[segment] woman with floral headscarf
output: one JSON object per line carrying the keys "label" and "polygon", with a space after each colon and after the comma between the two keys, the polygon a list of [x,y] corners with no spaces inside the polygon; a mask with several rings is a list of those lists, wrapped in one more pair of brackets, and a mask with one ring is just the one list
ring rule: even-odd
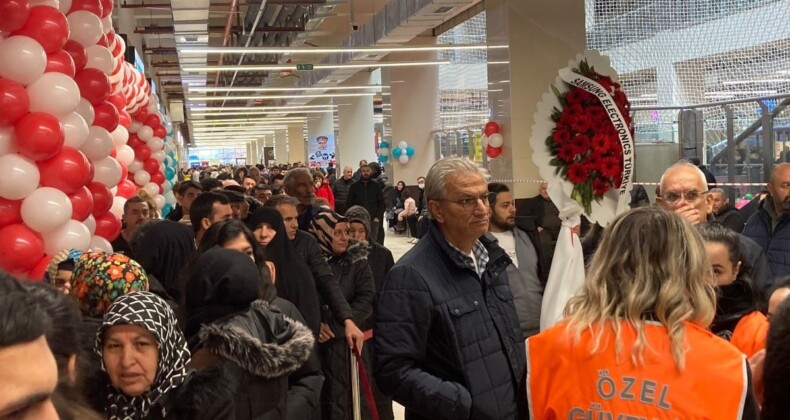
{"label": "woman with floral headscarf", "polygon": [[173,311],[164,300],[150,292],[135,292],[121,296],[115,300],[107,311],[95,339],[95,351],[102,359],[102,376],[91,385],[99,388],[93,394],[94,404],[111,419],[212,419],[227,418],[234,410],[232,403],[233,385],[227,382],[221,371],[215,370],[197,371],[188,369],[190,355],[185,338],[179,329]]}
{"label": "woman with floral headscarf", "polygon": [[[357,325],[362,325],[372,314],[372,304],[375,291],[374,281],[367,259],[368,252],[366,247],[349,238],[349,223],[345,217],[330,211],[324,211],[317,214],[311,223],[310,231],[317,239],[322,250],[343,293],[351,308],[353,321]],[[337,323],[327,305],[322,304],[322,320],[319,338],[319,354],[326,379],[322,393],[322,414],[324,419],[351,419],[352,411],[348,399],[350,394],[349,371],[349,354],[343,325]]]}

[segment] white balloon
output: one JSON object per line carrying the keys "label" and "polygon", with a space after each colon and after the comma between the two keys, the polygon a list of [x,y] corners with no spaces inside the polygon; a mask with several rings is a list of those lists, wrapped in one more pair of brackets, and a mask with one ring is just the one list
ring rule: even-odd
{"label": "white balloon", "polygon": [[83,219],[83,224],[87,227],[89,231],[91,236],[94,235],[96,227],[96,222],[94,217],[91,213],[84,221]]}
{"label": "white balloon", "polygon": [[167,204],[175,205],[176,203],[176,199],[174,194],[173,191],[169,191],[164,194],[163,195],[165,199]]}
{"label": "white balloon", "polygon": [[158,107],[156,103],[150,102],[150,99],[149,102],[146,108],[147,112],[150,113],[155,113],[158,111]]}
{"label": "white balloon", "polygon": [[165,193],[166,192],[171,191],[173,186],[171,182],[169,180],[165,180],[162,186]]}
{"label": "white balloon", "polygon": [[42,46],[35,40],[29,37],[19,35],[10,37],[0,41],[0,77],[6,78],[17,82],[24,85],[27,85],[39,79],[44,73],[47,62],[47,56]]}
{"label": "white balloon", "polygon": [[85,67],[97,69],[101,71],[108,76],[110,76],[114,68],[114,64],[112,55],[109,49],[101,45],[94,45],[86,48],[87,56],[87,63]]}
{"label": "white balloon", "polygon": [[111,78],[111,96],[118,95],[122,93],[123,86],[122,81],[122,80],[117,81],[119,82],[113,82]]}
{"label": "white balloon", "polygon": [[63,115],[73,112],[80,102],[80,93],[79,88],[76,83],[72,78],[65,74],[57,72],[49,72],[44,74],[26,87],[30,101],[30,112],[44,112],[56,115]]}
{"label": "white balloon", "polygon": [[142,141],[147,142],[153,138],[153,130],[150,126],[143,125],[138,129],[136,134]]}
{"label": "white balloon", "polygon": [[99,17],[92,13],[84,10],[80,10],[71,13],[67,16],[70,30],[69,39],[77,42],[87,48],[96,44],[103,34],[103,29],[101,21]]}
{"label": "white balloon", "polygon": [[399,160],[401,164],[406,164],[409,162],[409,158],[404,152],[399,158]]}
{"label": "white balloon", "polygon": [[95,118],[95,113],[92,105],[86,98],[81,98],[79,103],[74,110],[76,112],[83,118],[88,126],[92,126]]}
{"label": "white balloon", "polygon": [[142,161],[135,159],[128,165],[127,166],[129,172],[134,173],[135,173],[143,169],[144,165]]}
{"label": "white balloon", "polygon": [[113,249],[111,243],[107,240],[99,236],[93,236],[90,243],[89,248],[91,250],[100,251],[106,253],[113,253]]}
{"label": "white balloon", "polygon": [[111,73],[109,76],[109,80],[111,84],[113,91],[112,95],[116,95],[116,94],[120,93],[121,89],[118,85],[122,82],[123,76],[120,72],[116,73]]}
{"label": "white balloon", "polygon": [[159,194],[157,194],[154,198],[155,203],[158,210],[162,210],[166,204],[166,200],[163,195]]}
{"label": "white balloon", "polygon": [[101,19],[102,24],[103,28],[103,34],[107,34],[113,29],[111,15],[109,15]]}
{"label": "white balloon", "polygon": [[118,56],[123,58],[126,48],[126,44],[124,40],[121,36],[116,33],[115,38],[116,42],[120,43],[121,45],[120,52]]}
{"label": "white balloon", "polygon": [[165,171],[166,167],[165,167],[164,163],[160,162],[159,164],[159,168],[160,172],[162,172],[164,175]]}
{"label": "white balloon", "polygon": [[73,112],[60,118],[60,121],[64,128],[65,140],[64,145],[79,149],[87,138],[89,132],[89,128],[87,124],[80,114]]}
{"label": "white balloon", "polygon": [[96,126],[91,126],[86,140],[80,149],[91,162],[96,162],[109,156],[114,146],[112,138],[107,130],[102,127]]}
{"label": "white balloon", "polygon": [[[143,127],[143,124],[138,121],[134,120],[131,123],[129,128],[128,131],[132,133],[137,133],[140,128]],[[128,111],[131,113],[134,113],[130,111]]]}
{"label": "white balloon", "polygon": [[110,188],[116,187],[121,180],[122,174],[122,170],[119,162],[115,159],[108,156],[98,161],[94,162],[94,169],[95,169],[93,181],[101,183]]}
{"label": "white balloon", "polygon": [[379,148],[378,152],[379,156],[388,156],[390,152],[389,148]]}
{"label": "white balloon", "polygon": [[125,144],[116,149],[116,158],[118,162],[128,167],[134,160],[135,153],[133,149],[129,145]]}
{"label": "white balloon", "polygon": [[31,8],[37,6],[46,6],[51,7],[55,9],[59,9],[59,1],[57,0],[29,0],[29,4]]}
{"label": "white balloon", "polygon": [[117,186],[110,188],[110,191],[112,196],[116,196],[117,194]]}
{"label": "white balloon", "polygon": [[164,150],[166,153],[170,153],[173,149],[173,148],[169,142],[166,142],[164,146]]}
{"label": "white balloon", "polygon": [[60,0],[58,8],[61,13],[65,15],[68,13],[71,8],[72,4],[72,0]]}
{"label": "white balloon", "polygon": [[145,184],[144,189],[149,195],[153,197],[159,194],[159,186],[153,182],[149,182]]}
{"label": "white balloon", "polygon": [[164,146],[164,141],[160,138],[156,137],[152,137],[147,143],[152,152],[158,151],[162,150]]}
{"label": "white balloon", "polygon": [[401,149],[406,149],[408,146],[407,142],[405,141],[400,141],[398,147]]}
{"label": "white balloon", "polygon": [[503,143],[504,143],[504,139],[502,135],[498,133],[495,133],[490,136],[489,135],[488,144],[492,147],[497,148],[502,147]]}
{"label": "white balloon", "polygon": [[166,155],[164,151],[163,150],[159,150],[151,154],[151,158],[155,159],[156,161],[162,163],[165,159]]}
{"label": "white balloon", "polygon": [[91,234],[88,228],[81,222],[74,220],[68,220],[62,226],[43,235],[45,247],[45,253],[48,255],[55,255],[59,252],[65,249],[70,249],[87,250],[91,242]]}
{"label": "white balloon", "polygon": [[14,143],[14,126],[0,126],[0,156],[2,156],[13,153],[17,152],[16,146]]}
{"label": "white balloon", "polygon": [[134,173],[134,182],[139,186],[143,186],[150,182],[150,175],[147,171],[143,170],[140,170]]}
{"label": "white balloon", "polygon": [[110,133],[113,140],[114,145],[117,149],[122,146],[127,144],[129,136],[129,134],[126,128],[120,125]]}
{"label": "white balloon", "polygon": [[18,154],[8,154],[0,157],[0,197],[12,200],[19,200],[25,198],[35,191],[38,186],[40,179],[40,174],[38,168],[34,162]]}
{"label": "white balloon", "polygon": [[111,213],[120,219],[123,214],[123,208],[126,202],[126,200],[124,197],[116,196],[113,199],[113,204],[110,210]]}
{"label": "white balloon", "polygon": [[49,187],[43,187],[35,190],[22,202],[21,211],[22,219],[26,225],[35,231],[42,233],[52,231],[70,220],[72,215],[72,204],[67,195],[58,189]]}

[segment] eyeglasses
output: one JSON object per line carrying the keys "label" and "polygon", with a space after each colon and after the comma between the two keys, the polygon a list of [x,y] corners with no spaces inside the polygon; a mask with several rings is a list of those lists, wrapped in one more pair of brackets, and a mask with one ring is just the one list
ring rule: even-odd
{"label": "eyeglasses", "polygon": [[476,198],[472,197],[466,198],[459,200],[440,199],[440,201],[445,201],[457,204],[463,207],[465,211],[470,212],[474,211],[477,207],[479,202],[482,202],[483,205],[488,205],[489,201],[489,194],[484,195]]}
{"label": "eyeglasses", "polygon": [[684,192],[680,193],[676,192],[668,192],[660,196],[661,199],[667,203],[672,204],[679,202],[682,197],[685,201],[689,203],[693,203],[699,200],[703,196],[709,193],[709,191],[705,191],[699,192],[695,190],[691,190]]}

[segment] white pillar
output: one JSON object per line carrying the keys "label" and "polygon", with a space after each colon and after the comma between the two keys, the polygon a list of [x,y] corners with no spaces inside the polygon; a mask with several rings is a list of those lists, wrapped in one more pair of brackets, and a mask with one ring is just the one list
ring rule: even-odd
{"label": "white pillar", "polygon": [[287,134],[286,130],[276,130],[274,136],[274,142],[276,162],[279,164],[289,163],[288,150],[288,143]]}
{"label": "white pillar", "polygon": [[[290,162],[299,162],[306,163],[307,156],[304,132],[304,126],[300,123],[295,125],[289,125],[287,129],[287,134],[289,151],[288,158]],[[327,114],[331,116],[333,114],[329,113]]]}
{"label": "white pillar", "polygon": [[[336,167],[350,166],[357,169],[359,160],[371,162],[377,161],[375,150],[373,96],[363,96],[361,97],[348,97],[338,98],[335,102],[338,106],[338,113],[339,127],[336,142],[338,163]],[[372,73],[362,72],[348,80],[347,84],[360,85],[367,85],[374,84]]]}

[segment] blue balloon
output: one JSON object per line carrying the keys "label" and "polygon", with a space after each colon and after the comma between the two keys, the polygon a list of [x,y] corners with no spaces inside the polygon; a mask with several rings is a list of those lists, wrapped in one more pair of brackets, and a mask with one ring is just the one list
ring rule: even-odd
{"label": "blue balloon", "polygon": [[396,148],[392,150],[392,153],[393,157],[398,158],[402,155],[403,151],[403,150],[399,148]]}
{"label": "blue balloon", "polygon": [[167,179],[171,179],[175,176],[175,172],[172,168],[168,167],[167,167],[165,171],[165,175]]}
{"label": "blue balloon", "polygon": [[414,155],[414,148],[410,146],[409,145],[406,149],[406,155],[410,157]]}
{"label": "blue balloon", "polygon": [[383,141],[379,143],[379,148],[389,148],[390,146],[388,142],[384,141]]}
{"label": "blue balloon", "polygon": [[379,155],[378,159],[380,163],[386,163],[388,160],[388,156],[383,156]]}
{"label": "blue balloon", "polygon": [[162,217],[166,217],[172,210],[172,206],[168,203],[166,203],[162,210]]}

